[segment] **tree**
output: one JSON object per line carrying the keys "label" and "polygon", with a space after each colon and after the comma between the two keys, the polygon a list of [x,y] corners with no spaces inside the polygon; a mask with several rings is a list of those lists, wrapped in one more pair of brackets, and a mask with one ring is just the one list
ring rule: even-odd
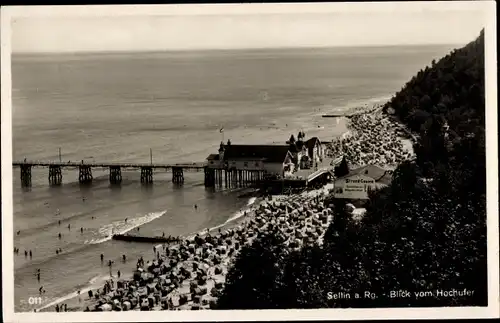
{"label": "tree", "polygon": [[339,165],[335,167],[334,171],[337,178],[340,177],[347,175],[349,173],[349,169],[347,161],[345,157],[345,155],[342,159],[342,160]]}
{"label": "tree", "polygon": [[276,296],[278,288],[276,284],[282,274],[282,268],[286,250],[282,244],[284,240],[280,234],[275,231],[271,231],[257,238],[251,245],[243,248],[237,258],[233,267],[230,269],[226,278],[226,284],[222,295],[218,300],[217,307],[220,309],[248,309],[279,308],[279,301]]}

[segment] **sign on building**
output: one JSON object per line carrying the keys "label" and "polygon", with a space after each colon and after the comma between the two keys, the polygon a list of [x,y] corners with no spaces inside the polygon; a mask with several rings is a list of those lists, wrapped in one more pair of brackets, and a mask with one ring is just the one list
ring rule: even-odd
{"label": "sign on building", "polygon": [[376,188],[376,183],[374,179],[366,176],[358,175],[353,175],[353,176],[337,180],[334,185],[334,198],[359,199],[368,199],[368,190]]}

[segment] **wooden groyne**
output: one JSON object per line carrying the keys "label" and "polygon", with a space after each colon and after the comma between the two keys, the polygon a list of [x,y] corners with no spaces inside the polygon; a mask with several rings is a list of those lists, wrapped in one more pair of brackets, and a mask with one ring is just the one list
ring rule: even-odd
{"label": "wooden groyne", "polygon": [[112,239],[117,240],[133,242],[157,243],[175,243],[175,241],[171,238],[157,236],[155,237],[141,236],[137,235],[123,234],[116,234],[112,236]]}
{"label": "wooden groyne", "polygon": [[355,112],[347,114],[346,113],[330,114],[326,114],[322,115],[323,118],[327,118],[344,117],[349,118],[365,114],[369,114],[375,112],[376,110],[381,108],[381,106],[375,106],[377,107],[368,110],[364,110],[359,112]]}

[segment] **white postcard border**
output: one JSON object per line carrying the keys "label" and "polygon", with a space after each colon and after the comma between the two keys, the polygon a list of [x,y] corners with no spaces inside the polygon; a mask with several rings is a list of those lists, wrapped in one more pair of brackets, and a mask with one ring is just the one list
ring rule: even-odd
{"label": "white postcard border", "polygon": [[[1,56],[2,62],[1,85],[1,107],[2,219],[2,252],[3,314],[5,322],[119,322],[168,321],[211,321],[294,320],[329,320],[418,318],[489,318],[498,317],[499,310],[498,207],[497,95],[496,34],[496,5],[494,1],[449,1],[443,2],[339,3],[276,4],[240,4],[118,6],[59,6],[1,7]],[[328,11],[380,11],[415,10],[415,8],[422,10],[480,10],[485,12],[486,21],[485,26],[486,118],[487,174],[487,221],[489,301],[489,307],[433,308],[400,308],[291,310],[252,310],[204,311],[112,312],[14,313],[14,301],[12,297],[14,290],[12,195],[12,185],[11,72],[11,22],[13,18],[21,16],[90,16],[101,15],[124,16],[129,15],[232,14],[292,13],[302,12],[321,13]]]}

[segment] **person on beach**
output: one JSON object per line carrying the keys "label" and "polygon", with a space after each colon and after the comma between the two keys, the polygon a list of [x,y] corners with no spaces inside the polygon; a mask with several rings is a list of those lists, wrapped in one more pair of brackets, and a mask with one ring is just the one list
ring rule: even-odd
{"label": "person on beach", "polygon": [[199,209],[198,208],[197,204],[194,205],[195,210]]}
{"label": "person on beach", "polygon": [[60,226],[61,225],[61,221],[59,219],[58,221],[58,225]]}
{"label": "person on beach", "polygon": [[19,235],[21,231],[19,231],[21,230],[17,231],[17,235]]}
{"label": "person on beach", "polygon": [[83,228],[82,226],[80,231],[81,231],[82,234],[83,232]]}
{"label": "person on beach", "polygon": [[125,223],[127,223],[128,219],[129,218],[125,218]]}
{"label": "person on beach", "polygon": [[68,230],[72,229],[71,228],[70,224],[68,224]]}
{"label": "person on beach", "polygon": [[126,255],[122,255],[123,262],[125,263],[126,261]]}
{"label": "person on beach", "polygon": [[59,253],[59,250],[57,248],[56,250],[56,255],[60,254]]}
{"label": "person on beach", "polygon": [[31,260],[32,258],[32,252],[30,249],[29,254]]}
{"label": "person on beach", "polygon": [[100,255],[101,263],[103,262],[104,255],[102,254]]}
{"label": "person on beach", "polygon": [[40,272],[36,272],[38,273],[36,274],[38,283],[40,283]]}
{"label": "person on beach", "polygon": [[94,216],[92,216],[92,221],[94,218]]}
{"label": "person on beach", "polygon": [[113,261],[111,260],[109,260],[108,263],[109,268],[110,276],[113,277],[112,272],[112,267]]}
{"label": "person on beach", "polygon": [[120,270],[118,270],[117,273],[118,278],[120,278],[121,274]]}
{"label": "person on beach", "polygon": [[58,236],[59,239],[63,238],[62,237],[61,233],[59,233]]}
{"label": "person on beach", "polygon": [[59,306],[57,303],[55,307],[56,312],[59,312]]}
{"label": "person on beach", "polygon": [[39,292],[41,296],[43,291],[43,286],[42,285],[39,289]]}

